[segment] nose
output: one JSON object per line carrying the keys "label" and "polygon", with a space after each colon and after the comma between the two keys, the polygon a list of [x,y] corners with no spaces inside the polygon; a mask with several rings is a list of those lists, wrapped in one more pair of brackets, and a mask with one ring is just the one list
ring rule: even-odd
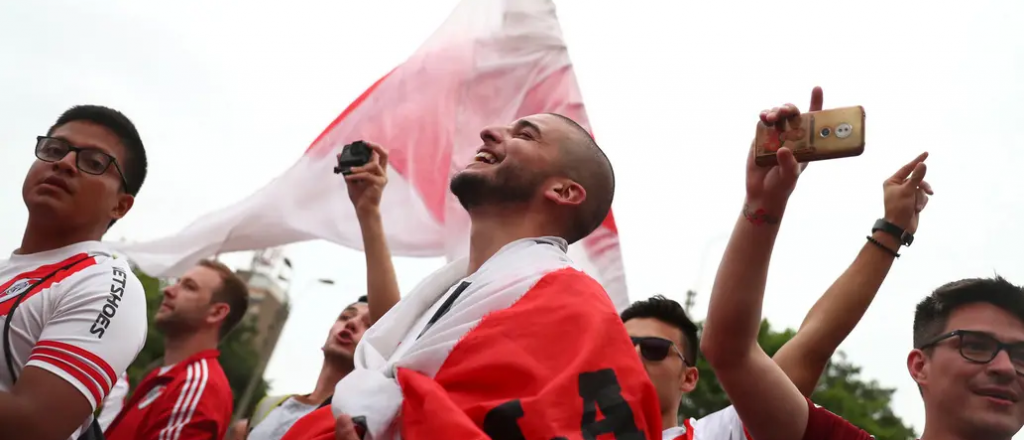
{"label": "nose", "polygon": [[987,371],[989,375],[1010,378],[1012,379],[1016,377],[1016,369],[1009,356],[1005,350],[1001,350],[992,361],[987,364]]}
{"label": "nose", "polygon": [[355,318],[348,320],[345,324],[345,328],[354,335],[358,334],[360,329],[363,325],[361,319]]}
{"label": "nose", "polygon": [[163,289],[162,293],[165,298],[171,298],[175,295],[174,289],[175,285],[169,285]]}
{"label": "nose", "polygon": [[73,151],[68,151],[68,153],[60,160],[53,162],[53,167],[55,171],[69,174],[73,174],[77,172],[77,152]]}
{"label": "nose", "polygon": [[489,127],[485,128],[481,131],[480,136],[485,145],[492,145],[496,144],[501,143],[504,137],[506,129],[503,127],[498,127]]}

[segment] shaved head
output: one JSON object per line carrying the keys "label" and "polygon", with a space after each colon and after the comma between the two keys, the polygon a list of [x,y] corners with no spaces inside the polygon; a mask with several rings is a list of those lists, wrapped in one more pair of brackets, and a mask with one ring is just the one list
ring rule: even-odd
{"label": "shaved head", "polygon": [[560,114],[549,113],[567,124],[573,133],[560,145],[561,153],[560,167],[565,176],[579,183],[586,192],[586,198],[580,206],[567,229],[564,237],[570,244],[582,239],[598,228],[608,215],[614,195],[615,183],[613,168],[609,160],[588,131],[573,120]]}

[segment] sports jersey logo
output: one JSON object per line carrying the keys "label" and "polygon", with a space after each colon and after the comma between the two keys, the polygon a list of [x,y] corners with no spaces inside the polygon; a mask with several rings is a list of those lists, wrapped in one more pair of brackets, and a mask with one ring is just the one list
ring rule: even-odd
{"label": "sports jersey logo", "polygon": [[138,409],[141,410],[153,403],[162,393],[166,387],[165,385],[159,385],[150,390],[137,406]]}
{"label": "sports jersey logo", "polygon": [[2,293],[0,293],[0,303],[14,298],[28,289],[34,284],[41,280],[41,278],[24,278],[15,282],[11,285]]}

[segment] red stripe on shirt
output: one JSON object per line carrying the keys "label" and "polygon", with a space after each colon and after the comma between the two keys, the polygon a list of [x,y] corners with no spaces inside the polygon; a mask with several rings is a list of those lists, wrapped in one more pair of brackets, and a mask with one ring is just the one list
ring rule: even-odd
{"label": "red stripe on shirt", "polygon": [[[20,274],[12,278],[7,282],[0,286],[0,292],[5,291],[16,282],[22,279],[31,278],[42,278],[52,274],[62,268],[80,259],[80,261],[64,270],[56,273],[48,279],[25,294],[23,301],[27,301],[30,297],[51,286],[97,263],[96,259],[90,257],[85,253],[81,253],[57,263],[41,266],[31,271]],[[15,302],[13,296],[0,304],[0,316],[7,315]]]}
{"label": "red stripe on shirt", "polygon": [[117,375],[105,360],[88,351],[76,346],[61,342],[49,340],[39,341],[35,346],[34,350],[42,347],[53,348],[59,350],[63,350],[72,353],[85,359],[94,364],[99,371],[106,375],[107,383],[115,383],[117,379]]}
{"label": "red stripe on shirt", "polygon": [[95,405],[101,405],[104,395],[94,382],[88,376],[73,365],[69,363],[64,359],[53,357],[45,353],[35,353],[29,357],[29,362],[34,360],[51,365],[65,372],[73,377],[80,383],[86,387],[94,399]]}
{"label": "red stripe on shirt", "polygon": [[101,389],[101,394],[106,395],[110,390],[113,384],[105,380],[103,374],[94,367],[83,361],[76,356],[60,350],[48,347],[36,347],[32,352],[30,359],[34,356],[39,355],[43,355],[63,361],[76,367],[81,371],[88,375]]}

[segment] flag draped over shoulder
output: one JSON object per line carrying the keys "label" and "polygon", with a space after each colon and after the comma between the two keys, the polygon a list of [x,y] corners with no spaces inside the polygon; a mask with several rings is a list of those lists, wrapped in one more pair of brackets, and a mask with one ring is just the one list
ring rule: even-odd
{"label": "flag draped over shoulder", "polygon": [[367,440],[418,439],[506,439],[601,438],[602,434],[613,434],[618,439],[638,440],[660,437],[661,419],[657,395],[609,298],[595,280],[576,269],[566,254],[566,241],[552,236],[514,241],[501,249],[475,272],[467,276],[468,260],[462,257],[428,277],[365,333],[353,356],[354,369],[337,384],[330,406],[299,420],[281,440],[333,438],[336,416],[346,414],[366,427]]}
{"label": "flag draped over shoulder", "polygon": [[[150,276],[178,276],[199,260],[218,253],[260,249],[319,238],[355,249],[362,249],[361,233],[342,178],[332,172],[343,145],[360,139],[377,142],[389,150],[389,180],[381,205],[389,247],[395,256],[445,256],[450,260],[468,254],[469,217],[447,187],[452,173],[465,167],[481,144],[479,133],[485,126],[510,123],[523,116],[546,112],[563,114],[591,130],[552,0],[463,0],[446,21],[409,59],[369,87],[319,136],[295,165],[252,195],[228,207],[203,216],[177,234],[150,242],[114,245]],[[605,286],[618,310],[629,305],[616,225],[610,212],[600,228],[569,251],[576,262]]]}

